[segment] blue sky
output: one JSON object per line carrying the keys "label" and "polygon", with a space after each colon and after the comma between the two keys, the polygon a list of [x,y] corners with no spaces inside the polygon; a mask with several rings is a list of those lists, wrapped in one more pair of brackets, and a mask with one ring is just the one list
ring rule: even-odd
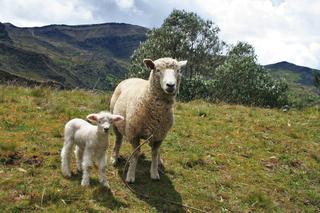
{"label": "blue sky", "polygon": [[320,0],[89,0],[0,0],[0,22],[9,22],[20,27],[35,26],[41,26],[51,24],[90,24],[108,22],[122,22],[140,25],[147,27],[159,27],[165,18],[169,15],[173,8],[196,12],[203,18],[211,20],[221,28],[220,37],[228,43],[234,44],[238,41],[247,41],[255,47],[259,62],[262,64],[274,63],[280,61],[289,61],[299,65],[320,69]]}

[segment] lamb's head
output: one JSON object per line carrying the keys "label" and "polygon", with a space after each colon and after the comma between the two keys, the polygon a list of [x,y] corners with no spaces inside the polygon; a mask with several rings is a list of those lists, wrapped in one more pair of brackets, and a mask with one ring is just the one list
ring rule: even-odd
{"label": "lamb's head", "polygon": [[186,65],[187,61],[178,61],[174,59],[170,58],[161,58],[154,61],[150,59],[144,59],[144,62],[152,71],[151,75],[153,75],[153,77],[157,79],[157,82],[159,82],[162,89],[165,93],[171,95],[175,95],[179,88],[181,77],[181,68]]}
{"label": "lamb's head", "polygon": [[92,122],[96,122],[98,127],[98,132],[105,133],[107,133],[109,129],[111,126],[112,122],[121,121],[119,120],[124,120],[123,116],[119,115],[114,115],[109,112],[103,111],[99,113],[89,114],[86,119]]}

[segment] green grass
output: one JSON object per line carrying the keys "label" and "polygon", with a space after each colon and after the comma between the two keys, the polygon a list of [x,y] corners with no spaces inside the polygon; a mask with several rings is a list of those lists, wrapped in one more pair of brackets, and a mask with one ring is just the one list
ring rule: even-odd
{"label": "green grass", "polygon": [[[313,107],[297,110],[293,109],[286,113],[276,109],[251,108],[237,105],[211,104],[200,101],[188,103],[177,103],[175,107],[175,124],[161,147],[162,155],[166,169],[159,182],[151,181],[149,177],[150,151],[148,145],[142,148],[145,157],[140,157],[136,177],[136,183],[131,186],[136,190],[150,195],[154,198],[148,199],[132,194],[124,185],[121,180],[124,164],[123,160],[118,167],[109,166],[107,170],[111,190],[103,189],[98,183],[97,170],[93,168],[90,187],[85,188],[80,186],[81,176],[77,173],[70,179],[63,178],[60,171],[60,152],[63,142],[63,127],[68,120],[76,117],[83,118],[90,113],[108,109],[110,94],[99,94],[82,90],[62,91],[39,88],[32,89],[20,87],[0,86],[0,209],[4,212],[38,211],[59,212],[176,212],[190,211],[161,201],[158,197],[164,197],[177,202],[212,212],[320,212],[320,113],[319,108]],[[120,154],[126,159],[130,153],[130,145],[124,143]],[[114,141],[114,136],[111,132],[109,154]],[[75,174],[75,165],[73,160],[73,170]]]}

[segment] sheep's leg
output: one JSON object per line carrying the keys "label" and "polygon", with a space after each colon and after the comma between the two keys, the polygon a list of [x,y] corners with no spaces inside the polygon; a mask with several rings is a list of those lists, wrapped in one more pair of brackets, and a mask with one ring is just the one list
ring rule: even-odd
{"label": "sheep's leg", "polygon": [[84,151],[82,147],[76,146],[75,150],[75,154],[77,167],[78,172],[81,172],[82,170],[83,153]]}
{"label": "sheep's leg", "polygon": [[159,180],[160,178],[158,170],[158,168],[160,161],[160,146],[161,142],[155,142],[151,145],[152,153],[152,161],[151,165],[150,172],[151,179],[155,180]]}
{"label": "sheep's leg", "polygon": [[160,156],[160,149],[159,147],[158,158],[158,166],[160,169],[161,165],[164,169],[164,165],[163,161]]}
{"label": "sheep's leg", "polygon": [[109,188],[109,186],[107,178],[105,173],[106,167],[106,157],[107,157],[104,152],[103,152],[99,158],[98,161],[99,174],[100,182],[102,185]]}
{"label": "sheep's leg", "polygon": [[[131,183],[135,182],[135,172],[138,160],[138,159],[140,152],[140,147],[134,154],[131,159],[130,162],[127,174],[126,181],[127,182]],[[139,145],[139,139],[133,139],[131,140],[130,140],[132,147],[132,151],[134,151]]]}
{"label": "sheep's leg", "polygon": [[116,165],[118,161],[120,148],[121,148],[123,137],[121,133],[119,131],[116,126],[113,126],[114,131],[116,136],[116,139],[112,154],[111,159],[111,163],[114,165]]}
{"label": "sheep's leg", "polygon": [[88,186],[90,182],[90,172],[92,165],[92,152],[89,148],[85,148],[83,157],[82,168],[83,173],[81,185],[84,186]]}
{"label": "sheep's leg", "polygon": [[71,171],[70,166],[71,154],[73,146],[73,142],[71,137],[65,137],[64,145],[61,152],[61,159],[62,163],[61,164],[61,168],[63,175],[67,177],[71,177]]}

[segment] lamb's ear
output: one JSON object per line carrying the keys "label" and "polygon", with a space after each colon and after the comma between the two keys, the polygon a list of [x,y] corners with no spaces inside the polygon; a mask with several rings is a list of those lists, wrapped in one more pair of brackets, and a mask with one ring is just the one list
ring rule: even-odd
{"label": "lamb's ear", "polygon": [[180,67],[182,67],[186,65],[187,64],[187,60],[183,61],[179,61],[178,63]]}
{"label": "lamb's ear", "polygon": [[152,70],[156,69],[155,68],[155,65],[153,61],[150,59],[144,59],[143,61],[145,65],[146,63],[146,66]]}
{"label": "lamb's ear", "polygon": [[87,120],[88,120],[92,122],[96,122],[98,119],[98,115],[96,114],[90,114],[87,116]]}
{"label": "lamb's ear", "polygon": [[113,121],[117,121],[124,120],[124,117],[120,115],[112,115],[112,119]]}

